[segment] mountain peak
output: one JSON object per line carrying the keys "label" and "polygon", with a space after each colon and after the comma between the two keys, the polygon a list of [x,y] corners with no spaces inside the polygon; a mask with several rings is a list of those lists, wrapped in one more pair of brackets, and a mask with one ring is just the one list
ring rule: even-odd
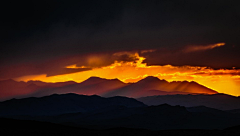
{"label": "mountain peak", "polygon": [[86,80],[104,80],[104,78],[96,77],[97,76],[93,76],[91,77],[90,77]]}
{"label": "mountain peak", "polygon": [[90,77],[82,82],[83,83],[88,83],[92,84],[102,82],[108,80],[103,78],[93,76],[91,77]]}
{"label": "mountain peak", "polygon": [[123,82],[117,78],[115,78],[110,80],[114,81],[118,81]]}
{"label": "mountain peak", "polygon": [[149,76],[137,82],[141,82],[139,83],[144,82],[159,82],[163,81],[164,82],[168,82],[165,80],[161,80],[157,77],[151,76]]}
{"label": "mountain peak", "polygon": [[89,78],[82,82],[82,83],[85,82],[93,83],[97,83],[105,81],[114,81],[123,82],[116,78],[114,79],[107,79],[94,76],[93,76]]}
{"label": "mountain peak", "polygon": [[141,80],[146,80],[150,81],[159,80],[157,81],[161,80],[157,77],[151,76],[149,76]]}

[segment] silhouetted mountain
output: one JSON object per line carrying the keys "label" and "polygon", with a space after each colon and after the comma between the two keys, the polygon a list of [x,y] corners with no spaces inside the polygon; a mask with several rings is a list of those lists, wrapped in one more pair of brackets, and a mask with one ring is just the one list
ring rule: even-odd
{"label": "silhouetted mountain", "polygon": [[[86,85],[90,85],[99,83],[108,81],[110,80],[98,77],[93,77],[95,76],[91,77],[80,83]],[[119,81],[121,82],[120,79]]]}
{"label": "silhouetted mountain", "polygon": [[33,116],[40,115],[57,115],[61,114],[82,112],[87,112],[111,106],[116,106],[135,107],[139,107],[146,106],[142,103],[137,101],[137,100],[125,97],[119,97],[105,98],[98,96],[95,95],[91,96],[80,95],[74,94],[64,94],[60,95],[54,94],[54,95],[38,98],[31,97],[31,98],[18,99],[14,99],[2,102],[0,102],[0,114],[1,116],[22,115],[29,115]]}
{"label": "silhouetted mountain", "polygon": [[211,95],[168,95],[143,97],[136,100],[138,100],[148,105],[157,105],[166,103],[172,105],[179,105],[187,107],[191,107],[204,105],[204,106],[221,110],[225,110],[240,109],[240,98],[238,97],[228,95],[224,94],[215,94]]}
{"label": "silhouetted mountain", "polygon": [[190,82],[186,81],[180,82],[182,81],[172,82],[168,82],[165,80],[160,80],[159,78],[151,76],[144,78],[136,83],[131,84],[122,88],[117,89],[107,93],[102,96],[108,97],[113,96],[124,96],[137,98],[140,97],[157,95],[176,94],[216,94],[217,92],[199,84],[195,82]]}
{"label": "silhouetted mountain", "polygon": [[139,107],[129,108],[121,106],[116,107],[112,107],[109,109],[100,110],[96,110],[91,112],[82,113],[68,114],[56,116],[49,116],[34,118],[36,119],[69,125],[84,127],[93,129],[104,129],[120,127],[133,128],[141,128],[153,130],[178,129],[221,129],[239,124],[240,119],[239,115],[231,114],[233,113],[228,113],[222,114],[223,111],[215,112],[213,115],[212,111],[205,111],[195,112],[197,111],[192,112],[188,111],[185,107],[179,106],[172,106],[165,104],[162,105],[145,107]]}
{"label": "silhouetted mountain", "polygon": [[18,98],[27,97],[31,94],[37,91],[38,90],[45,89],[49,88],[48,89],[55,87],[61,87],[66,86],[72,84],[76,84],[76,82],[71,81],[65,82],[51,83],[47,83],[39,81],[19,82],[15,81],[11,79],[7,80],[4,80],[0,81],[0,100],[6,100],[12,98]]}
{"label": "silhouetted mountain", "polygon": [[30,84],[31,84],[31,83],[41,87],[60,87],[73,84],[76,84],[76,82],[72,81],[60,82],[52,83],[48,83],[40,81],[29,81],[26,83]]}
{"label": "silhouetted mountain", "polygon": [[109,91],[117,89],[125,86],[129,84],[126,84],[117,79],[105,79],[97,77],[91,77],[86,80],[80,83],[78,83],[61,87],[50,88],[44,89],[39,90],[32,94],[30,95],[36,97],[49,95],[54,94],[58,94],[73,93],[87,95],[101,95]]}
{"label": "silhouetted mountain", "polygon": [[158,130],[171,129],[221,129],[233,126],[240,125],[240,115],[232,113],[201,106],[197,107],[186,108],[182,106],[172,106],[165,104],[154,106],[147,106],[135,99],[117,96],[118,97],[105,98],[98,96],[88,96],[73,94],[66,94],[58,95],[54,95],[38,98],[13,99],[6,101],[0,103],[0,116],[18,119],[24,119],[42,121],[87,128],[96,129],[102,129],[117,128],[121,127],[130,128]]}
{"label": "silhouetted mountain", "polygon": [[205,113],[209,113],[215,115],[221,116],[225,116],[226,115],[227,116],[231,114],[229,114],[230,112],[220,110],[212,108],[211,108],[204,106],[197,106],[195,107],[188,107],[187,110],[191,112]]}
{"label": "silhouetted mountain", "polygon": [[240,113],[240,109],[234,109],[230,110],[226,110],[227,112],[236,113]]}
{"label": "silhouetted mountain", "polygon": [[167,88],[165,89],[170,91],[174,90],[178,90],[177,91],[190,93],[197,94],[217,94],[218,92],[204,86],[197,83],[198,82],[190,81],[192,82],[184,81],[172,81],[174,82],[170,82],[168,86],[164,87]]}
{"label": "silhouetted mountain", "polygon": [[30,93],[28,88],[25,87],[28,85],[24,83],[26,82],[17,82],[11,79],[7,80],[4,80],[0,81],[0,100],[8,99],[12,97],[15,97],[22,94]]}
{"label": "silhouetted mountain", "polygon": [[180,81],[174,82],[166,82],[168,81],[158,79],[157,77],[150,76],[135,83],[130,84],[124,83],[117,79],[105,79],[97,77],[91,77],[81,83],[77,83],[72,81],[67,82],[51,83],[47,83],[39,81],[19,82],[12,80],[8,80],[0,81],[0,100],[4,100],[12,98],[18,98],[31,97],[29,96],[36,97],[40,97],[49,95],[53,94],[57,94],[74,93],[86,95],[98,95],[106,97],[119,96],[124,96],[137,98],[140,97],[159,95],[187,94],[213,94],[217,93],[217,92],[199,84],[195,82]]}

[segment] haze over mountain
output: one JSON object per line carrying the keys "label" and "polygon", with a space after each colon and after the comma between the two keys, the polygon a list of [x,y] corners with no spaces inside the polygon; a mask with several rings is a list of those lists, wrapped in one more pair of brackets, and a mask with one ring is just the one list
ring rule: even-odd
{"label": "haze over mountain", "polygon": [[109,91],[111,91],[125,86],[129,84],[124,83],[117,79],[105,79],[97,77],[91,77],[86,80],[80,83],[59,87],[49,88],[37,90],[36,92],[31,94],[31,96],[35,96],[39,97],[40,96],[44,96],[57,93],[60,94],[70,93],[74,93],[86,95],[101,95]]}
{"label": "haze over mountain", "polygon": [[51,83],[47,83],[39,81],[34,81],[22,82],[24,81],[18,82],[14,80],[10,79],[8,80],[4,80],[0,81],[0,100],[4,100],[12,98],[18,98],[22,96],[22,97],[26,95],[27,96],[32,93],[38,91],[36,90],[51,88],[57,87],[61,87],[73,84],[76,84],[76,82],[71,81],[65,82]]}
{"label": "haze over mountain", "polygon": [[213,90],[194,82],[182,81],[184,82],[178,81],[172,82],[168,82],[165,80],[160,80],[159,78],[151,76],[149,76],[141,80],[136,83],[131,84],[122,88],[112,91],[104,95],[105,96],[109,97],[110,96],[123,96],[132,97],[136,98],[146,96],[160,95],[173,94],[216,94],[217,92]]}
{"label": "haze over mountain", "polygon": [[135,83],[124,83],[117,79],[107,79],[96,77],[91,77],[84,81],[80,83],[72,82],[74,81],[55,83],[47,83],[39,81],[19,82],[12,80],[6,80],[0,81],[0,100],[4,100],[12,98],[18,98],[29,97],[33,96],[36,97],[45,96],[58,93],[56,94],[74,93],[86,95],[98,95],[106,97],[117,96],[123,96],[136,98],[141,97],[157,95],[178,94],[216,94],[217,92],[195,82],[182,81],[168,82],[165,80],[161,80],[156,77],[149,76]]}

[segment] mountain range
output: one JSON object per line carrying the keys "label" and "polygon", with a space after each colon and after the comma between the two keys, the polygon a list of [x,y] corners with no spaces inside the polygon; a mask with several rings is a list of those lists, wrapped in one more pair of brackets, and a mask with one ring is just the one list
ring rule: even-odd
{"label": "mountain range", "polygon": [[204,86],[192,81],[193,82],[184,81],[180,81],[168,82],[165,80],[160,80],[159,78],[151,76],[149,76],[135,83],[127,85],[127,86],[111,91],[106,94],[102,95],[106,97],[113,96],[124,96],[136,98],[147,96],[160,95],[165,95],[172,94],[170,95],[177,94],[216,94],[217,92]]}
{"label": "mountain range", "polygon": [[233,126],[240,125],[240,114],[216,109],[203,106],[192,107],[176,106],[172,106],[167,104],[163,104],[155,106],[148,106],[132,98],[122,97],[117,97],[105,98],[95,95],[91,96],[87,96],[75,94],[57,94],[38,98],[34,97],[29,98],[8,100],[0,103],[0,117],[27,120],[31,120],[49,122],[65,125],[85,128],[94,129],[100,129],[119,128],[119,127],[130,128],[155,130],[178,129],[222,129]]}
{"label": "mountain range", "polygon": [[161,80],[156,77],[149,76],[135,83],[124,83],[117,79],[107,79],[96,77],[91,77],[81,83],[77,83],[72,81],[56,83],[47,83],[39,81],[18,82],[13,80],[6,80],[0,81],[0,100],[6,100],[12,98],[21,98],[34,96],[32,97],[38,97],[45,96],[53,94],[58,94],[73,93],[87,95],[97,95],[105,97],[119,96],[123,96],[135,98],[150,96],[159,95],[163,95],[186,94],[217,94],[218,92],[199,84],[195,82],[181,81],[168,82],[165,80]]}
{"label": "mountain range", "polygon": [[233,126],[240,125],[240,98],[237,97],[219,93],[195,82],[181,81],[168,82],[155,77],[149,76],[135,83],[125,83],[117,79],[107,79],[96,77],[91,77],[81,83],[77,83],[72,81],[56,83],[47,83],[39,81],[19,82],[12,80],[6,80],[0,81],[0,118],[7,118],[25,120],[41,121],[77,127],[93,129],[128,128],[154,130],[183,129],[222,129]]}
{"label": "mountain range", "polygon": [[136,99],[150,106],[153,105],[158,105],[166,103],[172,105],[179,105],[187,107],[200,106],[205,106],[221,110],[229,110],[236,113],[240,111],[240,97],[233,96],[225,94],[223,94],[217,93],[219,94],[205,95],[207,94],[191,95],[192,94],[184,95],[167,95],[149,96]]}
{"label": "mountain range", "polygon": [[0,103],[0,116],[3,115],[9,115],[7,116],[15,115],[13,116],[20,115],[39,116],[48,115],[57,115],[71,113],[76,113],[80,112],[83,113],[101,109],[112,107],[124,106],[125,107],[141,107],[146,106],[146,105],[132,98],[122,97],[118,96],[107,98],[101,97],[96,95],[88,96],[69,93],[70,94],[60,94],[62,95],[56,94],[52,95],[38,98],[34,97],[19,99],[13,99],[5,101]]}

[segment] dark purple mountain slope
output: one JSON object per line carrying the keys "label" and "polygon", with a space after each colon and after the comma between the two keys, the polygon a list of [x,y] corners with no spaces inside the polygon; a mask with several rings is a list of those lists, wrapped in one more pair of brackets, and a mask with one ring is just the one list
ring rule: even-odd
{"label": "dark purple mountain slope", "polygon": [[[83,126],[88,128],[92,128],[103,129],[120,127],[133,128],[141,128],[154,130],[171,129],[223,129],[230,126],[239,125],[240,118],[239,115],[217,110],[213,112],[213,109],[207,108],[207,106],[205,110],[196,111],[190,111],[184,107],[180,106],[171,106],[167,104],[161,104],[163,105],[144,107],[137,107],[129,108],[121,106],[107,108],[100,110],[96,110],[91,112],[70,114],[55,116],[43,117],[39,119],[41,120],[55,122],[55,123],[68,124],[70,122],[76,126]],[[193,108],[197,109],[200,107],[192,107]]]}
{"label": "dark purple mountain slope", "polygon": [[151,106],[147,106],[136,100],[131,98],[116,96],[118,97],[105,98],[98,96],[88,96],[73,94],[66,94],[58,95],[54,95],[38,98],[13,99],[6,101],[0,103],[0,117],[5,117],[18,119],[33,120],[49,122],[74,126],[80,126],[86,128],[92,128],[101,129],[125,127],[126,128],[139,128],[155,130],[172,129],[223,129],[232,126],[240,125],[240,118],[239,114],[231,113],[202,106],[186,108],[182,106],[173,106],[166,104]]}
{"label": "dark purple mountain slope", "polygon": [[71,81],[65,82],[51,83],[47,83],[39,81],[35,81],[21,82],[23,81],[18,82],[14,80],[10,79],[8,80],[4,80],[0,81],[0,101],[1,101],[13,98],[20,98],[32,96],[30,94],[34,93],[39,90],[46,89],[51,89],[51,88],[67,86],[69,85],[76,84],[76,82]]}
{"label": "dark purple mountain slope", "polygon": [[129,84],[124,83],[117,79],[105,79],[97,77],[91,77],[86,80],[80,83],[78,83],[61,87],[49,88],[45,89],[41,89],[29,95],[37,97],[50,95],[53,94],[60,94],[73,93],[85,95],[101,95],[109,91],[124,87],[125,86]]}
{"label": "dark purple mountain slope", "polygon": [[114,96],[124,96],[137,98],[147,96],[159,95],[174,94],[216,94],[217,92],[204,86],[199,84],[195,82],[190,82],[186,81],[180,82],[182,81],[172,82],[168,82],[165,80],[160,80],[159,78],[151,76],[150,76],[137,82],[121,88],[105,93],[103,96],[107,97]]}
{"label": "dark purple mountain slope", "polygon": [[143,103],[131,98],[123,97],[117,96],[119,97],[105,98],[96,95],[90,96],[81,95],[73,94],[63,94],[61,95],[55,94],[53,95],[47,96],[39,98],[32,97],[30,98],[18,99],[14,99],[2,102],[0,102],[0,116],[21,115],[29,115],[33,116],[40,115],[56,115],[70,113],[83,112],[87,112],[95,110],[112,106],[138,107],[146,106]]}
{"label": "dark purple mountain slope", "polygon": [[138,100],[146,104],[147,105],[157,105],[166,103],[172,105],[179,105],[187,107],[202,106],[204,106],[221,110],[225,110],[240,109],[240,98],[238,97],[228,95],[224,94],[202,95],[204,94],[198,95],[192,95],[188,94],[190,95],[163,95],[155,96],[143,97],[136,100]]}
{"label": "dark purple mountain slope", "polygon": [[60,94],[73,93],[85,95],[97,95],[105,97],[119,96],[123,96],[136,98],[149,96],[160,95],[186,94],[216,94],[217,92],[195,82],[179,81],[173,82],[169,82],[162,80],[156,77],[150,76],[135,83],[128,84],[121,81],[117,79],[107,79],[96,77],[91,77],[81,83],[77,83],[72,81],[59,83],[47,83],[39,81],[19,82],[12,80],[8,80],[0,81],[0,100],[6,100],[12,98],[40,97],[55,94]]}

